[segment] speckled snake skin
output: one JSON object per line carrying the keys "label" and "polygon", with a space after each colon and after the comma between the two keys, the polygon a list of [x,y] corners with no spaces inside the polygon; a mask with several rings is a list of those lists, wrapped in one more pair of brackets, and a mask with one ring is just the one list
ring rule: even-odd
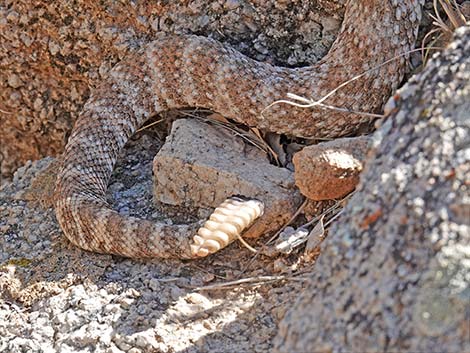
{"label": "speckled snake skin", "polygon": [[[93,91],[74,128],[63,155],[55,192],[55,205],[58,221],[68,239],[74,244],[87,250],[136,258],[191,258],[190,241],[200,224],[167,225],[125,216],[109,208],[105,200],[105,191],[118,154],[128,139],[150,116],[165,110],[182,107],[205,107],[247,125],[300,137],[336,137],[353,133],[360,127],[371,122],[371,117],[316,108],[302,109],[282,104],[275,105],[260,115],[261,111],[276,100],[285,99],[288,92],[317,100],[342,83],[355,76],[413,48],[421,15],[422,0],[349,0],[341,31],[328,54],[318,63],[309,67],[289,69],[255,61],[231,48],[211,39],[197,36],[164,36],[142,48],[139,53],[120,62],[98,88]],[[366,75],[341,89],[330,97],[325,103],[357,111],[379,112],[384,102],[404,76],[407,59],[403,57]]]}

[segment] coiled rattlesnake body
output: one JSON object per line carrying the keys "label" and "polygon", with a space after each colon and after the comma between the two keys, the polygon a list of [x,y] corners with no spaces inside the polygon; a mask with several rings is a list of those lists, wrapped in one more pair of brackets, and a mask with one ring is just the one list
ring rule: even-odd
{"label": "coiled rattlesnake body", "polygon": [[[304,137],[335,137],[353,133],[362,125],[370,122],[371,117],[329,111],[318,108],[302,109],[281,104],[273,106],[262,114],[263,108],[291,93],[315,99],[320,98],[345,81],[413,48],[421,15],[422,0],[350,0],[346,6],[345,18],[339,35],[329,52],[319,63],[309,67],[289,69],[255,61],[230,48],[210,39],[196,36],[165,36],[147,45],[136,55],[123,60],[110,72],[109,76],[91,95],[74,127],[63,156],[55,191],[55,205],[58,221],[69,240],[83,249],[137,258],[155,257],[166,258],[172,257],[191,258],[190,242],[199,225],[165,225],[122,215],[109,208],[105,200],[106,187],[119,152],[129,138],[150,116],[165,110],[182,107],[205,107],[245,124],[275,132]],[[402,78],[407,59],[403,57],[370,72],[332,95],[325,103],[357,111],[377,112]]]}

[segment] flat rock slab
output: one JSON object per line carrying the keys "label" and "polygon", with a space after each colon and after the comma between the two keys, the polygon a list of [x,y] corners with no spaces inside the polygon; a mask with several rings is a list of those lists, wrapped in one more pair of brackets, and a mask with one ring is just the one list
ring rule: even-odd
{"label": "flat rock slab", "polygon": [[[280,320],[291,304],[289,298],[300,291],[304,282],[294,281],[264,283],[259,287],[227,288],[223,291],[197,292],[194,288],[219,283],[220,279],[214,275],[214,271],[228,281],[241,277],[241,271],[252,258],[252,253],[237,246],[232,246],[208,258],[189,263],[178,260],[138,261],[84,251],[73,245],[63,236],[52,208],[39,207],[38,202],[45,205],[53,172],[58,169],[55,160],[49,158],[29,163],[16,171],[13,181],[0,188],[0,352],[56,353],[61,352],[78,353],[88,351],[116,353],[131,352],[183,352],[187,353],[210,352],[268,352]],[[127,144],[118,160],[107,195],[112,207],[121,212],[151,220],[161,219],[161,215],[152,205],[152,163],[158,148],[158,141],[146,129]],[[258,257],[242,276],[248,277],[259,276],[259,268],[268,276],[278,275],[269,259]]]}
{"label": "flat rock slab", "polygon": [[228,196],[241,195],[263,201],[265,205],[265,213],[243,236],[256,237],[268,232],[276,230],[292,216],[301,201],[301,194],[295,189],[293,173],[286,169],[276,167],[270,164],[264,152],[247,143],[241,138],[236,136],[229,130],[192,119],[181,119],[174,122],[170,133],[164,145],[156,156],[153,163],[154,177],[154,196],[157,201],[168,204],[192,208],[197,207],[208,209],[217,208]]}
{"label": "flat rock slab", "polygon": [[369,147],[370,137],[364,136],[352,138],[343,138],[306,147],[294,155],[293,161],[295,168],[295,181],[301,193],[310,199],[317,201],[336,199],[343,197],[355,189],[359,182],[359,178]]}

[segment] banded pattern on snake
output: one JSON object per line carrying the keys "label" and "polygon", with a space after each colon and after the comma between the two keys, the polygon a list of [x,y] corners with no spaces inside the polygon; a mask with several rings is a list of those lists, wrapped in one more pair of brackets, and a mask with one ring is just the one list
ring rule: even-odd
{"label": "banded pattern on snake", "polygon": [[192,258],[190,237],[195,234],[200,224],[180,225],[167,225],[121,215],[108,207],[105,198],[106,188],[119,152],[130,137],[150,116],[169,109],[184,107],[205,107],[247,125],[300,137],[336,137],[352,134],[365,124],[370,124],[372,118],[362,115],[326,110],[320,108],[302,109],[282,104],[274,105],[261,114],[262,110],[276,100],[283,99],[290,93],[314,99],[319,99],[342,83],[363,72],[370,71],[354,82],[343,87],[327,99],[324,103],[356,111],[378,112],[403,77],[407,64],[406,55],[374,70],[369,70],[388,60],[414,48],[423,0],[349,0],[346,6],[345,17],[339,35],[327,55],[317,64],[301,68],[283,68],[253,60],[231,48],[211,39],[197,36],[163,36],[143,47],[137,55],[131,56],[116,65],[99,87],[92,92],[77,121],[63,155],[55,191],[55,205],[57,218],[65,234],[71,242],[86,250],[137,258],[160,257]]}

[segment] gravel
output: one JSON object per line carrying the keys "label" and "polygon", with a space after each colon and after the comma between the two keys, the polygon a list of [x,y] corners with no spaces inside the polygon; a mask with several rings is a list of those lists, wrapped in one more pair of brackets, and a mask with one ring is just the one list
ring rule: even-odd
{"label": "gravel", "polygon": [[[196,261],[134,261],[122,258],[85,252],[73,246],[62,236],[51,207],[51,194],[57,162],[52,157],[27,164],[16,172],[12,183],[5,184],[0,190],[0,321],[0,352],[7,352],[264,352],[269,351],[280,320],[290,304],[292,293],[297,293],[303,285],[303,281],[276,281],[248,287],[236,286],[228,289],[195,291],[195,287],[247,277],[274,274],[273,261],[265,258],[256,260],[247,273],[240,273],[252,256],[249,251],[235,244],[208,258]],[[147,132],[139,135],[129,143],[115,171],[108,196],[116,208],[147,218],[163,219],[162,206],[152,204],[151,173],[152,159],[161,143],[155,134]],[[184,210],[172,208],[170,213],[179,221],[190,220],[194,216],[186,214]]]}

